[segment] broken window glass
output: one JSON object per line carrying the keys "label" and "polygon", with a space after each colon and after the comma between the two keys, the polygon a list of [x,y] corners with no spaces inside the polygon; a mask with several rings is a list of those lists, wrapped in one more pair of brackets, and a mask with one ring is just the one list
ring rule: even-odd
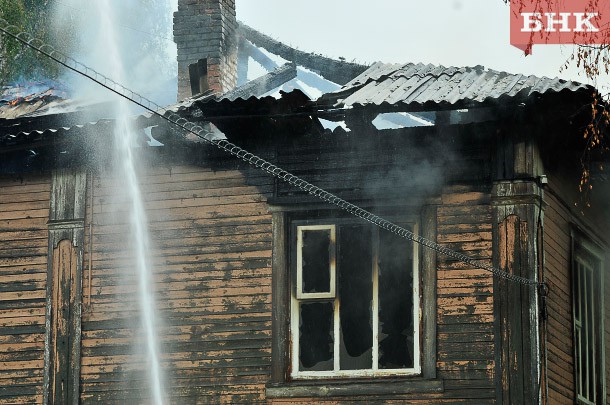
{"label": "broken window glass", "polygon": [[373,342],[372,323],[372,294],[373,290],[372,277],[371,226],[342,226],[339,232],[339,285],[341,345],[340,358],[340,369],[370,369],[372,365],[372,346]]}
{"label": "broken window glass", "polygon": [[413,355],[413,268],[408,264],[412,262],[412,243],[394,234],[384,230],[379,231],[379,255],[378,259],[379,275],[379,369],[387,369],[410,368],[414,366]]}
{"label": "broken window glass", "polygon": [[333,354],[334,350],[333,327],[333,304],[329,302],[300,303],[300,332],[299,343],[300,353],[299,358],[301,371],[312,370],[318,371],[333,370]]}
{"label": "broken window glass", "polygon": [[302,245],[301,249],[302,259],[302,292],[307,293],[330,292],[330,286],[331,274],[330,270],[331,258],[331,229],[308,230],[302,229]]}

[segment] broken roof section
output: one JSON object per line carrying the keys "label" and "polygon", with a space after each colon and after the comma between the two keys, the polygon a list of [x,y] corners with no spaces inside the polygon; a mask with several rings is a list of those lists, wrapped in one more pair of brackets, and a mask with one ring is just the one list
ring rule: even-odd
{"label": "broken roof section", "polygon": [[[228,117],[254,114],[248,109],[244,110],[238,101],[249,100],[249,105],[260,104],[277,115],[279,111],[287,116],[306,115],[313,117],[328,129],[342,128],[347,131],[351,125],[371,124],[378,129],[388,129],[434,125],[441,122],[439,111],[456,111],[462,109],[526,101],[553,93],[579,93],[590,95],[595,91],[593,87],[575,82],[494,71],[480,66],[461,68],[419,64],[396,64],[376,63],[370,67],[297,50],[241,24],[238,63],[238,87],[222,95],[199,94],[167,108],[195,121],[207,120],[228,122]],[[25,146],[27,138],[40,140],[64,132],[71,126],[82,125],[106,118],[112,118],[112,112],[73,101],[64,101],[65,93],[60,94],[52,89],[34,90],[24,91],[2,100],[4,111],[11,111],[11,115],[0,116],[5,119],[23,116],[23,121],[0,120],[1,144],[12,148]],[[311,103],[305,97],[289,98],[290,102],[281,99],[276,105],[289,106],[278,110],[266,96],[278,97],[293,90],[299,90],[315,102]],[[141,128],[156,125],[149,114],[139,117],[147,122],[139,124]],[[97,114],[79,114],[86,110],[95,110]],[[31,119],[48,114],[48,119]],[[257,110],[255,114],[260,120],[262,112]],[[345,124],[347,118],[359,120]],[[445,123],[466,123],[450,120]],[[12,107],[9,100],[16,100]]]}
{"label": "broken roof section", "polygon": [[49,80],[39,81],[28,81],[22,80],[9,86],[3,86],[0,90],[0,118],[14,118],[23,115],[34,113],[41,109],[59,105],[68,98],[68,91],[64,85],[58,82]]}
{"label": "broken roof section", "polygon": [[[237,89],[229,92],[231,98],[238,94],[242,98],[268,96],[279,97],[280,91],[289,92],[295,89],[300,90],[313,100],[329,92],[335,91],[352,78],[366,70],[367,66],[332,59],[322,56],[299,51],[269,37],[241,23],[239,29],[238,63],[237,70]],[[268,85],[264,87],[258,86],[254,88],[249,84],[254,81],[265,81]]]}
{"label": "broken roof section", "polygon": [[[269,61],[264,59],[257,59],[260,57],[252,48],[248,47],[248,43],[259,49],[264,49],[269,53],[286,61],[290,61],[295,64],[313,72],[319,75],[329,81],[340,85],[344,85],[357,76],[367,70],[369,66],[346,61],[341,59],[337,60],[313,53],[303,52],[273,39],[242,23],[239,24],[240,43],[240,48],[247,53],[265,68],[269,69]],[[271,61],[271,63],[277,63],[277,61]],[[243,43],[244,39],[248,42]]]}
{"label": "broken roof section", "polygon": [[[328,93],[333,93],[341,90],[341,86],[347,85],[356,77],[363,74],[369,70],[369,66],[330,58],[317,54],[300,51],[267,36],[243,24],[239,25],[238,70],[238,87],[222,96],[229,99],[271,96],[279,98],[281,92],[290,92],[296,89],[301,91],[312,100],[316,100]],[[409,113],[400,113],[380,116],[373,121],[376,129],[386,129],[433,125],[433,119]],[[335,122],[330,120],[319,119],[323,127],[332,130],[339,128],[350,131],[343,121]]]}

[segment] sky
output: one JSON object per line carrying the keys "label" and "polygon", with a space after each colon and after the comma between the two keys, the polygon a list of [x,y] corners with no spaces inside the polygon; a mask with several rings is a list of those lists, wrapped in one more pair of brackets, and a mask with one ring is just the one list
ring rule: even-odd
{"label": "sky", "polygon": [[[303,1],[271,0],[236,0],[237,18],[248,25],[274,38],[301,50],[368,64],[376,61],[400,63],[430,63],[448,66],[471,66],[482,65],[488,68],[515,73],[533,74],[539,76],[558,77],[589,83],[576,66],[560,72],[561,67],[571,55],[572,47],[557,45],[534,45],[533,54],[527,57],[509,43],[509,6],[502,0],[335,0],[311,0]],[[604,76],[597,85],[605,93],[610,92],[610,81]]]}

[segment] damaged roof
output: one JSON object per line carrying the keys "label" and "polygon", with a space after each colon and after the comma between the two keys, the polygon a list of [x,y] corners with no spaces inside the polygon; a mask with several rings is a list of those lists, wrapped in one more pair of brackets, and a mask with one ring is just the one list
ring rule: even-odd
{"label": "damaged roof", "polygon": [[315,72],[328,80],[341,85],[345,84],[358,75],[367,70],[368,66],[352,62],[348,62],[341,58],[339,60],[327,57],[317,54],[304,52],[276,40],[240,22],[239,27],[240,39],[246,39],[256,47],[263,48],[269,52],[295,64],[311,70]]}
{"label": "damaged roof", "polygon": [[[240,75],[246,78],[250,59],[264,67],[265,75],[249,81],[223,95],[200,94],[165,108],[192,121],[210,121],[223,130],[237,130],[263,134],[271,129],[275,132],[289,128],[296,133],[320,126],[317,120],[311,120],[312,116],[343,119],[350,106],[380,110],[412,112],[454,110],[511,100],[519,102],[531,96],[552,93],[590,94],[596,91],[593,87],[576,82],[495,71],[480,66],[459,68],[420,64],[397,64],[377,63],[369,67],[343,61],[336,61],[317,55],[300,52],[257,32],[246,26],[241,26],[240,67],[247,70]],[[106,128],[108,119],[114,118],[112,111],[78,100],[65,100],[66,94],[58,87],[46,82],[40,89],[36,83],[27,90],[34,96],[28,96],[22,91],[9,94],[0,101],[0,130],[0,147],[3,151],[24,148],[31,144],[46,144],[54,138],[66,138],[96,126]],[[278,88],[300,78],[309,86],[326,93],[313,102],[301,91],[283,92],[279,100],[264,95],[280,93]],[[136,119],[139,129],[159,124],[163,121],[145,112]],[[341,73],[341,88],[313,72],[303,69],[299,64],[324,74]],[[273,126],[261,123],[263,117],[273,122]],[[279,66],[278,61],[286,56],[288,63]]]}
{"label": "damaged roof", "polygon": [[[212,94],[206,94],[186,99],[173,105],[165,107],[165,111],[177,113],[189,121],[201,123],[210,121],[222,129],[230,129],[246,127],[250,133],[271,131],[275,133],[289,127],[293,133],[302,132],[296,130],[299,126],[305,130],[313,125],[308,115],[293,117],[292,114],[300,111],[307,106],[310,101],[306,95],[297,89],[289,93],[282,93],[280,100],[270,96],[260,97],[239,98],[232,100],[225,97],[218,97]],[[108,102],[94,105],[90,105],[88,109],[72,111],[59,111],[52,114],[27,115],[12,119],[0,119],[0,153],[46,145],[64,140],[77,139],[85,131],[112,131],[116,113]],[[170,125],[165,120],[149,112],[145,112],[133,117],[134,128],[144,128],[161,125]],[[260,128],[261,120],[273,122]],[[163,143],[168,143],[173,140],[165,138],[157,140]]]}
{"label": "damaged roof", "polygon": [[506,73],[485,68],[481,66],[456,68],[429,64],[390,64],[378,62],[349,82],[338,91],[326,94],[317,101],[321,105],[331,105],[335,107],[397,105],[408,106],[413,110],[453,109],[474,107],[486,103],[500,102],[509,99],[523,99],[538,94],[585,91],[591,93],[595,91],[594,87],[576,82],[549,78]]}
{"label": "damaged roof", "polygon": [[23,83],[18,83],[12,86],[3,86],[0,91],[0,118],[5,118],[9,119],[21,116],[35,113],[44,108],[48,109],[61,104],[68,98],[66,89],[58,83],[52,82],[25,82]]}

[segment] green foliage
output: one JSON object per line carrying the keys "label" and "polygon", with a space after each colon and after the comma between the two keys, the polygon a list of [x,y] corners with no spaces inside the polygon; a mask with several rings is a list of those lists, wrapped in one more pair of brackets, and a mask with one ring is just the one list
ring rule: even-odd
{"label": "green foliage", "polygon": [[[13,39],[5,36],[0,36],[0,84],[6,84],[22,78],[26,79],[55,78],[59,75],[59,66],[50,60],[41,56],[34,51],[20,44]],[[30,33],[48,43],[52,43],[51,34],[48,28],[47,20],[51,14],[51,8],[49,0],[0,0],[0,17],[24,31]]]}

